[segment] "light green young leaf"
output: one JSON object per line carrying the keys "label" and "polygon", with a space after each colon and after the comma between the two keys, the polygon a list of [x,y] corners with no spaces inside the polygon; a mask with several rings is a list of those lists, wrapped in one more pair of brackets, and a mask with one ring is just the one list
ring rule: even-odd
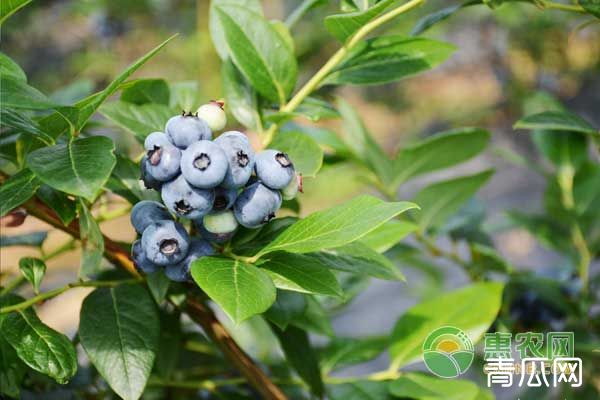
{"label": "light green young leaf", "polygon": [[261,123],[258,109],[256,93],[232,62],[228,60],[223,63],[221,70],[221,75],[224,94],[227,108],[233,115],[238,122],[250,129],[257,130]]}
{"label": "light green young leaf", "polygon": [[523,117],[514,124],[513,129],[533,129],[556,130],[579,132],[595,136],[598,136],[599,131],[596,129],[586,121],[577,115],[569,112],[565,110],[566,111],[547,111]]}
{"label": "light green young leaf", "polygon": [[344,84],[365,85],[389,83],[431,69],[445,61],[456,48],[449,44],[429,39],[398,36],[382,36],[365,41],[350,53],[347,58],[326,77],[323,84],[329,84],[340,85]]}
{"label": "light green young leaf", "polygon": [[6,55],[0,51],[0,76],[8,77],[15,80],[22,81],[26,82],[27,80],[26,74],[16,62]]}
{"label": "light green young leaf", "polygon": [[34,195],[41,183],[37,177],[28,169],[23,169],[11,177],[0,186],[0,216],[4,216],[9,212],[25,202]]}
{"label": "light green young leaf", "polygon": [[276,112],[265,116],[264,119],[268,121],[280,124],[280,125],[297,117],[305,117],[311,121],[316,122],[322,119],[333,119],[341,117],[339,113],[328,101],[313,97],[308,97],[292,112]]}
{"label": "light green young leaf", "polygon": [[440,226],[446,219],[459,210],[464,203],[470,199],[491,176],[494,170],[488,170],[475,174],[435,183],[421,190],[412,200],[421,207],[421,211],[417,215],[417,222],[421,231]]}
{"label": "light green young leaf", "polygon": [[138,79],[136,80],[130,81],[123,85],[122,86],[122,93],[120,99],[121,101],[138,105],[151,103],[158,104],[169,105],[170,101],[170,90],[166,81],[162,79]]}
{"label": "light green young leaf", "polygon": [[232,61],[257,91],[270,100],[284,103],[296,84],[297,66],[295,57],[286,42],[271,25],[259,14],[245,7],[225,5],[216,7],[215,12],[223,29],[228,50]]}
{"label": "light green young leaf", "polygon": [[401,149],[393,162],[394,166],[394,184],[398,185],[413,177],[426,173],[452,166],[470,159],[483,151],[489,142],[490,136],[489,132],[483,129],[475,128],[463,128],[440,133],[419,142]]}
{"label": "light green young leaf", "polygon": [[397,0],[382,0],[366,10],[340,14],[331,15],[325,18],[324,23],[327,30],[336,38],[343,43],[358,30],[367,23],[381,14]]}
{"label": "light green young leaf", "polygon": [[192,263],[192,277],[200,287],[213,300],[222,307],[225,312],[234,322],[238,323],[254,315],[265,311],[275,302],[276,291],[272,281],[268,274],[255,266],[231,259],[214,257],[202,257]]}
{"label": "light green young leaf", "polygon": [[79,273],[79,277],[87,277],[98,272],[103,255],[104,249],[104,238],[97,223],[82,199],[79,200],[79,213],[80,235],[82,246],[82,254]]}
{"label": "light green young leaf", "polygon": [[201,105],[206,99],[201,98],[201,94],[200,87],[197,81],[181,81],[173,83],[169,84],[170,92],[170,100],[169,104],[170,108],[179,113],[183,111],[195,111],[199,105]]}
{"label": "light green young leaf", "polygon": [[[391,335],[391,344],[390,353],[392,361],[392,366],[396,369],[418,359],[422,352],[422,343],[429,333],[438,328],[447,325],[453,326],[465,332],[474,344],[484,334],[495,319],[499,311],[502,301],[503,284],[487,282],[484,283],[477,283],[427,300],[409,309],[397,322]],[[472,306],[477,303],[477,307]]]}
{"label": "light green young leaf", "polygon": [[321,367],[324,373],[328,373],[333,370],[356,364],[360,364],[372,360],[386,350],[388,344],[388,340],[387,336],[378,336],[376,337],[348,338],[335,338],[328,343],[326,347],[319,350],[319,354],[321,363]]}
{"label": "light green young leaf", "polygon": [[417,225],[411,222],[399,220],[391,220],[364,236],[360,241],[362,243],[377,252],[382,253],[388,250],[407,236],[418,229]]}
{"label": "light green young leaf", "polygon": [[140,398],[151,372],[158,349],[158,342],[160,327],[158,314],[154,302],[146,289],[139,285],[121,285],[116,287],[96,289],[85,298],[81,308],[79,334],[82,345],[92,363],[116,394],[126,400],[136,400]]}
{"label": "light green young leaf", "polygon": [[33,0],[3,0],[0,4],[0,25],[9,17],[20,9],[24,7]]}
{"label": "light green young leaf", "polygon": [[33,287],[36,294],[39,293],[39,288],[46,271],[46,265],[43,260],[36,258],[28,257],[24,257],[19,260],[19,267],[24,277],[30,282]]}
{"label": "light green young leaf", "polygon": [[281,252],[272,253],[267,257],[265,262],[260,264],[260,268],[268,272],[277,288],[285,290],[295,291],[304,293],[319,294],[334,296],[342,296],[343,294],[335,275],[324,265],[320,264],[316,259],[300,254],[296,254]]}
{"label": "light green young leaf", "polygon": [[114,151],[114,144],[110,138],[101,136],[95,136],[86,138],[72,140],[67,143],[63,143],[39,149],[28,154],[26,160],[29,167],[41,181],[61,191],[78,196],[84,197],[90,201],[93,201],[108,179],[116,162]]}
{"label": "light green young leaf", "polygon": [[262,16],[263,14],[260,0],[211,0],[209,12],[209,29],[213,45],[221,60],[225,61],[229,56],[225,34],[222,26],[216,11],[216,7],[227,5],[244,7]]}
{"label": "light green young leaf", "polygon": [[138,140],[143,141],[148,134],[158,131],[164,131],[165,125],[168,120],[174,113],[172,109],[166,105],[153,103],[138,105],[121,101],[115,101],[103,105],[99,110],[102,115],[129,133],[135,136]]}
{"label": "light green young leaf", "polygon": [[[67,383],[75,374],[77,370],[77,359],[75,349],[69,338],[44,324],[38,317],[32,307],[7,314],[0,315],[0,334],[14,349],[21,360],[32,369],[52,378],[61,384]],[[0,306],[7,306],[23,301],[17,295],[8,297],[3,297],[0,301]]]}
{"label": "light green young leaf", "polygon": [[418,208],[415,204],[408,202],[393,202],[387,203],[372,196],[364,195],[355,198],[341,205],[322,211],[314,213],[290,226],[259,252],[258,257],[276,251],[285,251],[295,253],[304,253],[318,251],[324,248],[332,248],[339,247],[359,239],[392,218],[408,210]]}
{"label": "light green young leaf", "polygon": [[420,373],[408,373],[389,383],[389,392],[395,396],[408,397],[412,399],[425,400],[475,400],[479,394],[479,387],[475,384],[467,380],[457,379],[446,379],[430,376]]}
{"label": "light green young leaf", "polygon": [[268,147],[274,149],[287,153],[293,162],[296,172],[301,174],[305,177],[314,177],[321,167],[323,160],[323,152],[320,146],[309,136],[299,131],[285,131],[276,136]]}

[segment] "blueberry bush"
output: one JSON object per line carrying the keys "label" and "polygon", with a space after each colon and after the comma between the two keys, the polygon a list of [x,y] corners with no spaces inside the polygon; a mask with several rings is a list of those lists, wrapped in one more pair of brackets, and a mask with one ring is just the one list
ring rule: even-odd
{"label": "blueberry bush", "polygon": [[[211,0],[209,10],[211,39],[221,61],[222,92],[196,103],[192,87],[160,79],[131,79],[132,75],[178,38],[172,36],[138,59],[101,90],[75,102],[60,101],[31,86],[21,66],[1,52],[0,211],[3,230],[2,246],[25,245],[40,249],[47,234],[10,234],[28,218],[35,218],[71,237],[52,251],[19,259],[20,275],[3,274],[0,295],[0,393],[2,398],[153,399],[219,398],[228,399],[493,399],[481,369],[468,378],[445,380],[409,367],[421,358],[423,340],[435,328],[447,325],[459,327],[476,343],[486,332],[573,331],[585,366],[583,387],[558,389],[560,398],[598,398],[600,316],[590,311],[598,301],[600,281],[592,268],[600,253],[600,177],[598,129],[548,95],[531,100],[513,129],[529,133],[544,162],[539,163],[508,149],[499,149],[500,156],[522,168],[538,172],[546,184],[539,214],[510,209],[503,224],[524,228],[543,246],[559,254],[565,265],[562,276],[540,276],[505,260],[492,241],[484,204],[473,198],[495,173],[490,169],[431,183],[407,198],[404,186],[415,178],[457,166],[485,151],[493,133],[478,127],[454,128],[400,148],[390,157],[367,130],[359,111],[342,98],[334,98],[332,89],[344,85],[384,85],[422,73],[443,64],[456,49],[453,45],[420,35],[466,8],[480,7],[490,13],[508,0],[468,1],[415,17],[424,0],[344,0],[323,22],[333,49],[326,63],[315,69],[297,56],[291,28],[312,10],[327,5],[323,0],[301,0],[285,21],[267,20],[258,0]],[[363,291],[370,279],[405,281],[401,268],[419,269],[427,279],[439,280],[445,262],[461,268],[471,281],[467,286],[429,296],[404,312],[387,336],[336,337],[329,319]],[[351,164],[351,173],[368,187],[368,193],[334,206],[301,216],[303,184],[317,178],[322,165]],[[92,289],[81,305],[78,332],[71,338],[47,325],[36,315],[36,305],[80,286]],[[79,275],[66,285],[41,291],[49,260],[75,248],[81,249]],[[593,0],[566,2],[522,0],[541,11],[580,15],[583,26],[595,24],[600,16],[600,2]],[[99,224],[128,213],[139,238],[131,244],[113,240],[102,232]],[[360,376],[338,375],[339,370],[377,358],[387,352],[388,368]],[[0,7],[0,24],[31,2],[27,0],[6,0]],[[340,133],[296,123],[300,120],[318,121],[339,118],[344,126]],[[392,34],[395,20],[415,18],[411,36]],[[278,353],[248,356],[250,342],[263,340]],[[133,138],[137,143],[126,149],[115,145],[114,135]],[[115,196],[129,203],[122,209],[106,209]],[[251,337],[243,339],[230,332],[242,330]],[[98,134],[98,125],[113,134]]]}

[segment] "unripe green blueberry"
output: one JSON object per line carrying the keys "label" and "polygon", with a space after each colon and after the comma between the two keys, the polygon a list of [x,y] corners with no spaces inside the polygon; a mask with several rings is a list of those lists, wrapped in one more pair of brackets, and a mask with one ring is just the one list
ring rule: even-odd
{"label": "unripe green blueberry", "polygon": [[302,185],[302,174],[295,174],[295,175],[287,186],[281,190],[283,200],[291,200],[295,198],[298,192],[303,192]]}
{"label": "unripe green blueberry", "polygon": [[226,211],[210,213],[203,217],[203,223],[206,230],[212,233],[217,234],[224,234],[232,232],[236,230],[238,226],[238,223],[232,211],[228,210]]}
{"label": "unripe green blueberry", "polygon": [[212,101],[208,103],[203,105],[198,108],[197,113],[198,117],[206,121],[208,125],[213,132],[221,130],[226,126],[226,114],[223,108],[223,103],[216,101]]}

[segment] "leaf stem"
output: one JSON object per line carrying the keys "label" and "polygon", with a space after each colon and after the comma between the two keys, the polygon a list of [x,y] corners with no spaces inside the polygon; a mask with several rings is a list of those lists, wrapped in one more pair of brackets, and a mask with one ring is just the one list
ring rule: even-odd
{"label": "leaf stem", "polygon": [[[424,0],[412,0],[376,18],[363,26],[352,35],[341,48],[338,49],[329,59],[301,88],[292,98],[288,103],[281,107],[280,112],[286,113],[294,111],[302,102],[307,97],[315,90],[319,87],[328,74],[338,65],[355,46],[371,32],[380,26],[401,14],[410,10],[426,1]],[[268,129],[263,139],[263,144],[266,146],[271,143],[276,134],[279,127],[279,123],[274,123]]]}
{"label": "leaf stem", "polygon": [[552,9],[556,9],[566,11],[581,13],[586,13],[586,10],[582,7],[578,5],[573,5],[551,2],[553,1],[548,1],[542,0],[541,5],[545,8]]}
{"label": "leaf stem", "polygon": [[141,282],[141,279],[127,279],[129,280],[105,281],[88,281],[74,282],[38,295],[20,303],[0,308],[0,314],[3,314],[22,310],[41,302],[57,296],[73,288],[84,287],[113,287],[122,284],[132,284]]}

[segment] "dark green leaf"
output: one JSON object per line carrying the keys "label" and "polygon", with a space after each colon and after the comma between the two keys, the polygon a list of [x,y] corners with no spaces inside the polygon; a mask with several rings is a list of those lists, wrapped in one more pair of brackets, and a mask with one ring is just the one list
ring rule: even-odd
{"label": "dark green leaf", "polygon": [[419,35],[424,32],[430,28],[434,25],[442,21],[447,19],[458,11],[464,8],[474,5],[482,4],[482,0],[470,0],[458,5],[454,5],[444,8],[438,10],[422,18],[416,23],[411,32],[411,35],[415,36]]}
{"label": "dark green leaf", "polygon": [[380,355],[388,347],[388,338],[383,335],[378,337],[356,338],[335,338],[324,348],[319,350],[319,354],[321,363],[321,367],[325,373],[351,365],[363,363],[371,360]]}
{"label": "dark green leaf", "polygon": [[316,299],[311,296],[305,296],[306,302],[306,307],[303,315],[291,321],[290,324],[312,332],[331,337],[334,333],[326,311],[320,303]]}
{"label": "dark green leaf", "polygon": [[23,275],[32,285],[36,294],[39,293],[39,288],[46,271],[46,265],[43,260],[36,258],[28,257],[24,257],[19,260],[19,267]]}
{"label": "dark green leaf", "polygon": [[179,312],[174,312],[160,311],[160,325],[159,350],[156,355],[155,368],[159,375],[163,378],[167,379],[171,378],[178,364],[181,355],[182,345],[182,336],[180,317]]}
{"label": "dark green leaf", "polygon": [[169,105],[170,95],[169,87],[165,80],[161,79],[140,79],[138,80],[131,81],[124,85],[121,96],[121,101],[140,105],[142,104],[151,103]]}
{"label": "dark green leaf", "polygon": [[567,111],[546,111],[539,113],[526,116],[522,118],[514,124],[514,129],[533,129],[556,130],[579,132],[597,136],[599,131],[596,129],[586,121],[580,117]]}
{"label": "dark green leaf", "polygon": [[141,141],[148,135],[153,132],[162,132],[168,119],[174,114],[171,108],[165,105],[152,103],[139,105],[120,101],[115,101],[103,105],[99,110],[101,114],[127,132],[133,135]]}
{"label": "dark green leaf", "polygon": [[20,393],[21,383],[26,371],[26,367],[17,355],[15,351],[5,339],[0,335],[0,393],[13,398],[20,398]]}
{"label": "dark green leaf", "polygon": [[3,0],[0,5],[0,25],[9,17],[14,13],[31,2],[33,0]]}
{"label": "dark green leaf", "polygon": [[226,61],[229,55],[224,31],[219,18],[216,12],[216,8],[223,5],[242,6],[262,16],[262,9],[260,0],[212,0],[210,3],[209,18],[209,28],[211,37],[214,47],[222,61]]}
{"label": "dark green leaf", "polygon": [[289,131],[278,134],[269,146],[270,148],[279,150],[288,154],[294,165],[296,171],[306,177],[314,177],[321,167],[323,160],[323,152],[319,145],[309,136],[299,131]]}
{"label": "dark green leaf", "polygon": [[14,79],[12,76],[0,76],[0,102],[3,108],[25,109],[36,110],[45,110],[57,107],[59,106],[48,99],[46,96],[36,89],[28,85],[25,81]]}
{"label": "dark green leaf", "polygon": [[275,301],[276,293],[274,285],[268,274],[253,265],[226,258],[210,257],[203,257],[193,262],[192,268],[192,276],[201,289],[213,300],[222,307],[227,314],[234,322],[238,323],[254,315],[266,311]]}
{"label": "dark green leaf", "polygon": [[160,270],[153,273],[146,275],[146,278],[149,290],[157,304],[161,304],[164,300],[169,288],[171,281],[168,279],[163,270]]}
{"label": "dark green leaf", "polygon": [[479,269],[483,271],[491,271],[505,273],[510,273],[515,268],[506,260],[492,247],[476,243],[472,244],[470,244],[472,263]]}
{"label": "dark green leaf", "polygon": [[348,84],[363,85],[388,83],[431,69],[446,60],[456,48],[450,44],[423,38],[409,38],[401,36],[382,36],[365,41],[350,53],[345,60],[328,75],[323,84]]}
{"label": "dark green leaf", "polygon": [[15,110],[10,110],[2,109],[0,113],[0,118],[1,118],[3,127],[12,128],[17,133],[31,135],[39,139],[45,143],[43,144],[49,145],[54,144],[54,139],[40,129],[36,122],[24,114],[20,113]]}
{"label": "dark green leaf", "polygon": [[82,305],[81,309],[79,334],[82,345],[92,363],[114,391],[125,400],[136,400],[141,396],[151,371],[158,349],[159,329],[159,317],[153,300],[145,289],[138,285],[121,285],[116,287],[97,289],[87,296]]}
{"label": "dark green leaf", "polygon": [[76,216],[76,203],[63,193],[58,191],[47,185],[43,184],[39,188],[36,194],[38,198],[55,211],[64,225],[68,225]]}
{"label": "dark green leaf", "polygon": [[140,178],[140,166],[127,158],[117,155],[117,162],[109,179],[106,184],[106,188],[114,193],[123,197],[133,204],[145,199],[151,199],[155,192],[142,189]]}
{"label": "dark green leaf", "polygon": [[27,80],[26,75],[19,65],[4,53],[0,52],[0,75],[13,79],[22,81],[26,82]]}
{"label": "dark green leaf", "polygon": [[[419,358],[421,354],[423,341],[430,332],[445,325],[451,325],[465,332],[474,343],[484,334],[495,319],[501,305],[503,284],[486,282],[473,284],[464,288],[440,295],[411,307],[397,322],[391,335],[391,344],[390,353],[393,367],[398,368]],[[477,307],[472,306],[477,303]]]}
{"label": "dark green leaf", "polygon": [[364,244],[377,252],[382,253],[388,250],[407,236],[418,229],[418,226],[411,222],[398,220],[391,220],[361,238],[360,242]]}
{"label": "dark green leaf", "polygon": [[271,327],[278,338],[288,363],[295,369],[298,374],[310,387],[312,393],[319,397],[322,397],[324,389],[317,357],[311,345],[307,334],[304,330],[291,326],[284,331],[282,331],[275,326]]}
{"label": "dark green leaf", "polygon": [[82,199],[80,200],[79,207],[79,213],[80,235],[82,246],[82,254],[79,275],[81,277],[87,277],[98,272],[104,251],[104,238],[97,223],[86,206]]}
{"label": "dark green leaf", "polygon": [[27,163],[30,169],[45,183],[61,191],[71,194],[84,197],[89,200],[93,201],[108,179],[116,161],[114,154],[114,144],[111,139],[101,136],[95,136],[82,139],[73,140],[68,143],[55,145],[50,147],[42,148],[28,154]]}
{"label": "dark green leaf", "polygon": [[334,274],[326,266],[319,263],[317,259],[300,254],[296,254],[281,252],[276,252],[268,255],[265,262],[260,264],[260,268],[267,271],[273,280],[276,287],[280,289],[295,291],[306,293],[321,294],[333,296],[342,296],[342,292]]}
{"label": "dark green leaf", "polygon": [[418,208],[415,204],[407,202],[393,202],[387,203],[371,196],[363,195],[345,203],[327,210],[314,213],[306,218],[295,223],[282,233],[272,242],[258,253],[262,255],[276,251],[284,251],[296,253],[304,253],[321,250],[323,248],[332,248],[339,247],[359,239],[392,218],[408,210]]}
{"label": "dark green leaf", "polygon": [[277,290],[276,300],[273,304],[264,314],[264,315],[268,320],[276,325],[282,330],[286,329],[290,322],[302,316],[306,309],[307,305],[306,300],[304,295],[299,293],[289,291]]}
{"label": "dark green leaf", "polygon": [[28,169],[24,169],[11,177],[0,186],[0,216],[4,216],[9,212],[25,202],[34,195],[41,183],[37,177]]}
{"label": "dark green leaf", "polygon": [[223,88],[223,92],[225,97],[227,109],[232,113],[236,120],[246,127],[255,130],[260,126],[260,115],[258,110],[256,93],[243,76],[231,61],[228,60],[223,63],[221,70],[221,75]]}
{"label": "dark green leaf", "polygon": [[421,207],[421,211],[417,214],[417,222],[421,231],[443,224],[446,219],[459,210],[464,203],[470,199],[491,176],[493,173],[492,169],[472,175],[466,176],[436,183],[421,190],[412,200]]}
{"label": "dark green leaf", "polygon": [[421,400],[475,400],[479,394],[479,390],[478,386],[471,382],[466,380],[452,379],[446,379],[429,376],[419,373],[408,373],[389,383],[389,390],[392,395]]}
{"label": "dark green leaf", "polygon": [[394,162],[394,181],[396,185],[418,175],[449,167],[465,161],[475,156],[485,149],[491,136],[488,131],[476,128],[463,128],[461,129],[440,133],[410,146],[405,147],[400,150]]}
{"label": "dark green leaf", "polygon": [[531,234],[543,245],[551,249],[555,249],[565,253],[569,253],[573,251],[569,243],[563,239],[570,236],[567,228],[560,224],[561,223],[551,216],[541,215],[533,215],[527,214],[517,211],[512,211],[507,213],[509,220],[516,225],[525,229]]}
{"label": "dark green leaf", "polygon": [[0,247],[19,246],[25,246],[40,247],[43,243],[47,237],[48,233],[45,231],[39,231],[21,235],[9,236],[0,236]]}
{"label": "dark green leaf", "polygon": [[259,250],[267,245],[272,241],[287,228],[298,220],[298,218],[289,216],[290,217],[278,218],[273,220],[259,229],[254,229],[240,228],[232,240],[232,244],[236,254],[241,255],[255,255]]}
{"label": "dark green leaf", "polygon": [[224,5],[215,7],[215,14],[218,18],[225,35],[225,39],[231,59],[241,72],[252,84],[257,91],[270,100],[283,103],[295,86],[297,71],[297,66],[295,56],[284,40],[273,27],[259,14],[247,8],[239,6]]}
{"label": "dark green leaf", "polygon": [[598,18],[600,18],[600,0],[579,0],[578,2],[580,6],[581,6],[589,13],[593,15]]}
{"label": "dark green leaf", "polygon": [[360,242],[356,242],[344,246],[306,254],[307,257],[314,262],[335,270],[339,270],[356,274],[372,276],[380,279],[391,280],[406,280],[399,269],[384,256],[376,252]]}
{"label": "dark green leaf", "polygon": [[[28,308],[3,315],[0,321],[0,330],[3,337],[14,349],[19,358],[32,369],[52,378],[61,384],[67,383],[75,374],[77,370],[77,360],[75,348],[67,337],[42,323],[32,308]],[[19,297],[13,297],[9,304],[2,302],[2,306],[18,303]]]}
{"label": "dark green leaf", "polygon": [[384,12],[387,8],[393,4],[396,0],[382,0],[366,10],[348,13],[332,15],[326,17],[324,22],[325,26],[330,33],[341,42],[344,42],[358,30],[370,21]]}
{"label": "dark green leaf", "polygon": [[533,140],[540,152],[558,167],[569,167],[576,170],[587,158],[587,139],[585,135],[578,132],[554,131],[543,130],[533,132]]}
{"label": "dark green leaf", "polygon": [[384,381],[364,381],[356,380],[358,381],[329,386],[328,390],[331,400],[392,400],[392,396],[389,395],[388,390],[388,383]]}

